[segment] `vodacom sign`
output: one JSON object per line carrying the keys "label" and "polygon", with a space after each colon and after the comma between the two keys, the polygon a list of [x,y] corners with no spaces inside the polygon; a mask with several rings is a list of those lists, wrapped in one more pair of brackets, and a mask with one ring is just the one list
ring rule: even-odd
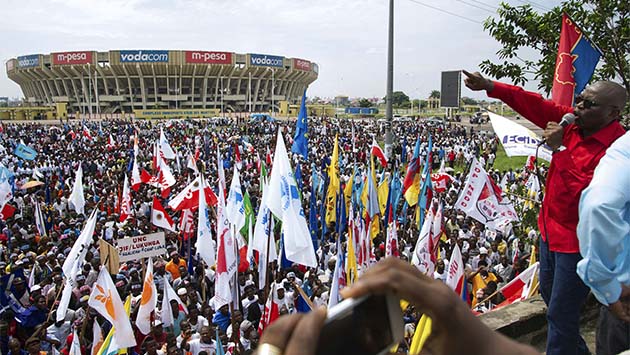
{"label": "vodacom sign", "polygon": [[53,53],[51,54],[52,60],[52,65],[72,65],[89,64],[93,63],[93,52],[89,51],[79,51],[77,52],[69,52]]}

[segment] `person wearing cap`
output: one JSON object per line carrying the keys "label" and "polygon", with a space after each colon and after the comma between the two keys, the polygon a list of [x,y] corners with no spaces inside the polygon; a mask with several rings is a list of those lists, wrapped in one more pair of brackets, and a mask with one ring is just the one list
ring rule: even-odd
{"label": "person wearing cap", "polygon": [[211,322],[225,332],[230,324],[231,315],[230,315],[228,302],[215,298],[215,307],[217,308],[214,314]]}
{"label": "person wearing cap", "polygon": [[160,319],[156,319],[151,329],[150,336],[154,339],[157,344],[157,347],[160,348],[166,343],[167,334],[164,330],[163,324],[161,320]]}
{"label": "person wearing cap", "polygon": [[479,247],[479,253],[478,255],[473,257],[471,265],[473,269],[477,269],[478,267],[479,261],[486,261],[487,264],[488,262],[488,252],[487,248],[483,247]]}
{"label": "person wearing cap", "polygon": [[19,276],[14,278],[12,283],[12,287],[10,291],[12,295],[12,298],[18,302],[20,306],[24,308],[28,308],[31,304],[31,296],[29,291],[26,285],[24,278]]}
{"label": "person wearing cap", "polygon": [[179,267],[183,267],[186,268],[187,264],[185,260],[180,258],[178,252],[174,251],[170,253],[171,260],[167,263],[166,264],[165,269],[171,276],[172,280],[174,280],[180,277]]}
{"label": "person wearing cap", "polygon": [[490,282],[498,282],[497,276],[493,273],[488,271],[487,261],[481,259],[478,263],[478,267],[476,271],[469,276],[468,277],[468,281],[472,283],[472,295],[473,293],[472,307],[475,307],[478,301],[477,296],[477,292],[484,289],[488,284]]}
{"label": "person wearing cap", "polygon": [[239,338],[241,350],[242,351],[252,350],[256,348],[258,339],[258,333],[251,322],[247,320],[243,320],[240,325],[240,336]]}
{"label": "person wearing cap", "polygon": [[46,264],[46,255],[38,255],[36,258],[36,263],[34,264],[31,272],[35,272],[34,277],[35,283],[40,283],[45,278],[52,273],[52,269]]}

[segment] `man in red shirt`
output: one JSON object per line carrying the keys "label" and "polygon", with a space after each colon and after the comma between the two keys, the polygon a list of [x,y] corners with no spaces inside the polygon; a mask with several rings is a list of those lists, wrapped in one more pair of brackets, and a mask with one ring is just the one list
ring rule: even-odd
{"label": "man in red shirt", "polygon": [[[500,99],[524,117],[545,130],[544,135],[549,146],[555,150],[546,181],[546,193],[539,216],[538,225],[542,235],[540,242],[540,291],[548,307],[547,316],[548,328],[547,354],[590,354],[579,332],[579,315],[589,290],[576,273],[576,264],[581,259],[577,237],[578,209],[580,194],[590,183],[595,168],[609,146],[626,132],[619,122],[620,111],[618,103],[625,95],[625,89],[616,83],[600,81],[589,86],[575,99],[576,107],[563,106],[542,98],[539,94],[526,91],[519,87],[489,80],[477,72],[471,74],[464,70],[466,86],[475,91],[486,90],[489,97]],[[563,128],[559,123],[566,113],[574,113],[577,117],[574,123]],[[565,150],[557,150],[563,145]]]}

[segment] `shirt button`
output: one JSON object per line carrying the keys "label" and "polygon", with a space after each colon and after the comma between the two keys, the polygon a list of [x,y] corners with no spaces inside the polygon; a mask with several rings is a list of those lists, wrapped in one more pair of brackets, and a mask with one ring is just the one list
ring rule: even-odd
{"label": "shirt button", "polygon": [[611,296],[612,295],[608,292],[605,293],[606,298],[610,298]]}
{"label": "shirt button", "polygon": [[591,277],[589,277],[589,282],[594,282],[594,279]]}

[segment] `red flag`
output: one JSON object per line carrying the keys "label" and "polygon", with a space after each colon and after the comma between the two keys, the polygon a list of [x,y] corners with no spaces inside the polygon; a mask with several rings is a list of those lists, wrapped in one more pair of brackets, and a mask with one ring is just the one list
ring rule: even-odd
{"label": "red flag", "polygon": [[388,162],[383,151],[380,147],[376,141],[374,137],[373,136],[373,140],[371,148],[371,155],[376,156],[380,162],[383,167],[387,167]]}
{"label": "red flag", "polygon": [[265,306],[263,314],[260,320],[258,330],[259,334],[262,334],[265,328],[268,326],[278,318],[279,318],[279,309],[278,305],[275,301],[276,295],[276,283],[272,281],[272,284]]}
{"label": "red flag", "polygon": [[528,156],[525,166],[526,169],[530,171],[534,171],[535,169],[535,156],[529,155],[531,156]]}
{"label": "red flag", "polygon": [[531,289],[534,285],[538,271],[539,263],[537,262],[521,273],[511,281],[502,287],[500,291],[507,300],[496,307],[498,307],[516,302],[527,298]]}
{"label": "red flag", "polygon": [[83,125],[82,135],[90,140],[94,139],[93,138],[90,131],[89,130],[85,125]]}
{"label": "red flag", "polygon": [[0,211],[0,219],[4,220],[5,221],[12,217],[14,215],[16,208],[11,205],[7,203],[3,207]]}
{"label": "red flag", "polygon": [[159,201],[156,196],[153,199],[153,205],[152,209],[151,222],[155,225],[162,228],[175,232],[175,227],[173,221]]}
{"label": "red flag", "polygon": [[576,94],[581,92],[590,79],[599,60],[601,55],[600,51],[590,42],[574,22],[568,17],[566,13],[563,13],[561,30],[552,89],[552,100],[559,105],[568,106],[573,106],[574,98]]}
{"label": "red flag", "polygon": [[439,173],[435,173],[431,174],[431,178],[433,187],[435,191],[439,193],[444,192],[446,191],[449,185],[453,179],[450,175],[446,173],[442,173],[438,172]]}
{"label": "red flag", "polygon": [[[201,179],[198,177],[179,193],[179,194],[169,201],[169,207],[174,210],[190,209],[194,210],[198,208],[199,202],[199,192],[201,184]],[[209,206],[213,206],[217,204],[217,197],[209,186],[206,185],[203,190],[205,194],[206,202]]]}
{"label": "red flag", "polygon": [[120,215],[120,222],[125,221],[131,214],[131,196],[127,176],[125,175],[124,185],[122,194],[121,198]]}
{"label": "red flag", "polygon": [[266,160],[267,167],[271,165],[273,160],[272,158],[272,154],[269,148],[270,147],[267,147]]}

